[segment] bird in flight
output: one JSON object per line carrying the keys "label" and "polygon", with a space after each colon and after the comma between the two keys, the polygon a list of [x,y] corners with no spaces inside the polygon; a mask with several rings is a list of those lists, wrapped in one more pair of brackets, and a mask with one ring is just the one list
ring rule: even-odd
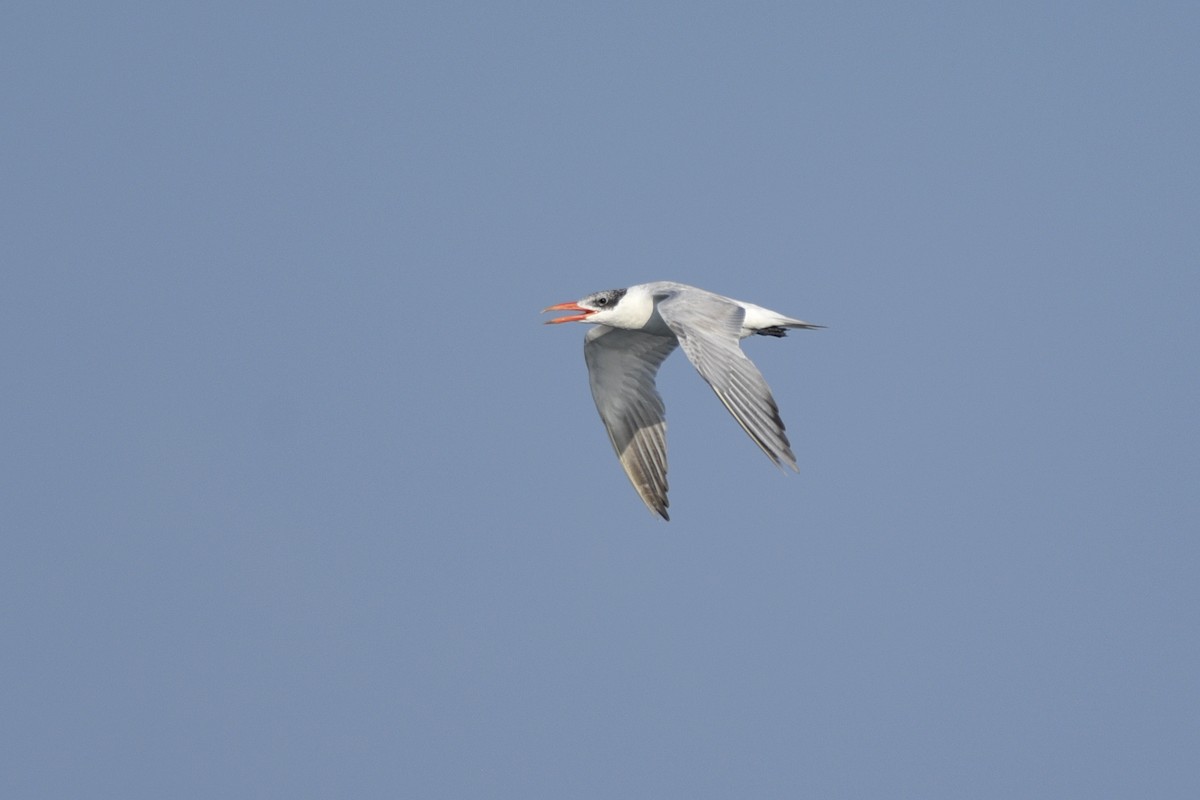
{"label": "bird in flight", "polygon": [[650,511],[669,521],[664,404],[654,382],[660,365],[678,345],[746,433],[777,466],[798,467],[771,391],[758,369],[741,351],[740,340],[753,334],[783,338],[788,328],[807,329],[823,328],[761,307],[676,282],[654,282],[592,293],[577,301],[552,305],[542,311],[575,312],[546,323],[584,322],[596,325],[585,336],[584,352],[592,394],[613,446],[630,481]]}

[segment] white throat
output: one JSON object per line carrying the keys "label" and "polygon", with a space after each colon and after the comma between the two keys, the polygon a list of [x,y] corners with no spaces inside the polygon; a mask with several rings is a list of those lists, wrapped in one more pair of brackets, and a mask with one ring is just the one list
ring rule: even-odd
{"label": "white throat", "polygon": [[665,325],[657,314],[653,295],[638,285],[629,288],[618,304],[600,319],[596,319],[597,323],[607,325],[611,327],[652,332],[653,328],[662,327],[665,331]]}

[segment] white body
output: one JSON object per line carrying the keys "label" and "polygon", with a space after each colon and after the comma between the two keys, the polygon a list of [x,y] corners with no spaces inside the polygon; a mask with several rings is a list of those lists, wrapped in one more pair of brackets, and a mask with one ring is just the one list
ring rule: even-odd
{"label": "white body", "polygon": [[818,327],[751,303],[733,299],[680,283],[662,281],[632,286],[625,290],[625,294],[614,308],[604,310],[590,316],[585,322],[667,336],[675,335],[656,312],[659,299],[673,297],[683,306],[698,310],[706,306],[713,307],[720,301],[739,307],[743,313],[737,338],[744,338],[762,329],[773,327],[813,328]]}

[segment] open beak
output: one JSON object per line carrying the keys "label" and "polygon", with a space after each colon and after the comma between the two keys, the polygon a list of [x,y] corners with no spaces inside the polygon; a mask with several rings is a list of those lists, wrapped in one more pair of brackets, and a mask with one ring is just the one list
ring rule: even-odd
{"label": "open beak", "polygon": [[582,321],[595,312],[594,310],[581,307],[575,302],[568,302],[546,307],[542,313],[553,311],[577,311],[583,313],[548,320],[545,324],[555,324],[576,321]]}

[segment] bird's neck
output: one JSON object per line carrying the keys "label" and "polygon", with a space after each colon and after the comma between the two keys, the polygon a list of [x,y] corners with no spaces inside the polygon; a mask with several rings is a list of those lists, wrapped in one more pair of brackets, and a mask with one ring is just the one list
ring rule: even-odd
{"label": "bird's neck", "polygon": [[631,287],[622,299],[611,318],[604,323],[616,327],[653,333],[668,334],[669,330],[657,312],[655,300],[652,294],[638,287]]}

